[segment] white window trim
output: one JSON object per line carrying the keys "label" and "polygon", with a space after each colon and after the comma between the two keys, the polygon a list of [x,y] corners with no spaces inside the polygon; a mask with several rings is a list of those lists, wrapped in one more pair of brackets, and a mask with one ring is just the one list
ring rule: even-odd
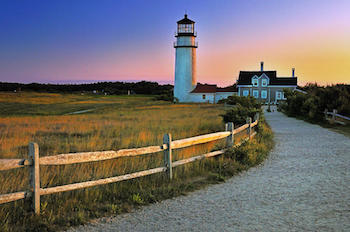
{"label": "white window trim", "polygon": [[285,100],[288,99],[284,96],[284,92],[281,92],[281,96],[282,98],[280,99]]}
{"label": "white window trim", "polygon": [[[266,79],[262,79],[261,82],[262,83],[261,86],[263,87],[267,87],[268,85],[268,80]],[[266,81],[265,85],[264,82],[264,81]]]}
{"label": "white window trim", "polygon": [[[259,90],[253,90],[253,97],[258,98],[259,98]],[[255,96],[255,93],[257,93],[257,96]]]}
{"label": "white window trim", "polygon": [[276,91],[276,100],[281,100],[282,98],[282,92],[278,91]]}
{"label": "white window trim", "polygon": [[252,87],[252,85],[237,85],[238,88],[245,87]]}
{"label": "white window trim", "polygon": [[259,77],[255,75],[254,75],[251,80],[252,84],[252,86],[256,87],[259,86],[259,80],[258,82],[259,78]]}
{"label": "white window trim", "polygon": [[270,78],[264,73],[258,78],[262,79],[266,79],[267,80],[267,84],[266,85],[262,85],[263,87],[267,87],[269,84]]}
{"label": "white window trim", "polygon": [[[267,90],[262,90],[261,93],[261,98],[263,99],[267,99]],[[264,93],[266,94],[263,94]]]}
{"label": "white window trim", "polygon": [[269,80],[271,79],[264,73],[258,78],[265,78]]}
{"label": "white window trim", "polygon": [[[242,95],[243,96],[249,96],[249,90],[243,90]],[[244,94],[247,93],[247,95]]]}

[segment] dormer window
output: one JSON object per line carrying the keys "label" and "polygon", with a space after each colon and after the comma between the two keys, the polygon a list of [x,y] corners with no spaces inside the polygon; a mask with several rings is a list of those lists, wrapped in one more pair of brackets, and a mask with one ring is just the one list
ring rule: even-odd
{"label": "dormer window", "polygon": [[255,87],[259,86],[258,85],[258,79],[252,79],[252,85]]}
{"label": "dormer window", "polygon": [[268,79],[262,79],[262,86],[265,87],[266,87],[268,83],[267,80]]}

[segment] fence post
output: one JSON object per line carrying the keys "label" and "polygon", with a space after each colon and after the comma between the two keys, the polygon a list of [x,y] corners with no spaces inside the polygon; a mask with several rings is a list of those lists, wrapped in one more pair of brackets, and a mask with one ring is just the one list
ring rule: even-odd
{"label": "fence post", "polygon": [[249,124],[248,131],[249,141],[251,138],[251,125],[252,121],[251,117],[247,117],[246,122],[248,124]]}
{"label": "fence post", "polygon": [[327,114],[328,110],[327,107],[324,111],[325,120],[327,120]]}
{"label": "fence post", "polygon": [[336,109],[333,109],[332,118],[332,122],[335,123],[335,122],[337,111]]}
{"label": "fence post", "polygon": [[165,134],[163,137],[163,143],[167,145],[167,149],[165,150],[164,151],[164,158],[165,166],[167,169],[167,174],[170,180],[173,178],[172,167],[172,152],[171,143],[172,139],[171,138],[171,134]]}
{"label": "fence post", "polygon": [[29,143],[29,158],[32,162],[30,163],[32,163],[30,167],[30,182],[32,194],[33,208],[35,214],[39,215],[40,213],[40,179],[39,152],[39,147],[37,143],[31,143],[33,142]]}
{"label": "fence post", "polygon": [[229,135],[226,139],[226,147],[232,147],[234,144],[234,124],[231,122],[229,122],[225,124],[225,131],[227,131],[231,132],[230,137]]}
{"label": "fence post", "polygon": [[254,122],[259,120],[259,115],[260,117],[259,113],[256,113],[254,117]]}

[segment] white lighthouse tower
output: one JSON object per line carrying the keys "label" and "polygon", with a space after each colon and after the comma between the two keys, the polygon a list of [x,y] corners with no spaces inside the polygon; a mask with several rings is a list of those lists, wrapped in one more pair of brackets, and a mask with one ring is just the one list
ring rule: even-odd
{"label": "white lighthouse tower", "polygon": [[195,22],[187,18],[187,14],[185,14],[183,19],[177,22],[177,31],[175,36],[177,39],[173,46],[176,50],[175,73],[174,93],[174,97],[178,99],[180,103],[181,102],[191,102],[190,92],[195,88],[196,84],[196,49],[198,45],[195,41],[196,35],[194,31],[194,26]]}

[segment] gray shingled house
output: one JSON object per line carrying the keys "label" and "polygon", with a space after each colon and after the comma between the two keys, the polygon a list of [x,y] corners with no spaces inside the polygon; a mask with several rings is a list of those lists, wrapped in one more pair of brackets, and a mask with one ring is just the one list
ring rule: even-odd
{"label": "gray shingled house", "polygon": [[237,83],[238,92],[238,96],[252,96],[260,100],[261,102],[275,104],[279,102],[277,101],[285,100],[283,89],[288,89],[295,90],[297,86],[297,77],[294,76],[295,70],[293,67],[292,72],[292,77],[277,77],[277,71],[264,71],[263,66],[264,62],[261,62],[261,71],[240,71],[239,77]]}

